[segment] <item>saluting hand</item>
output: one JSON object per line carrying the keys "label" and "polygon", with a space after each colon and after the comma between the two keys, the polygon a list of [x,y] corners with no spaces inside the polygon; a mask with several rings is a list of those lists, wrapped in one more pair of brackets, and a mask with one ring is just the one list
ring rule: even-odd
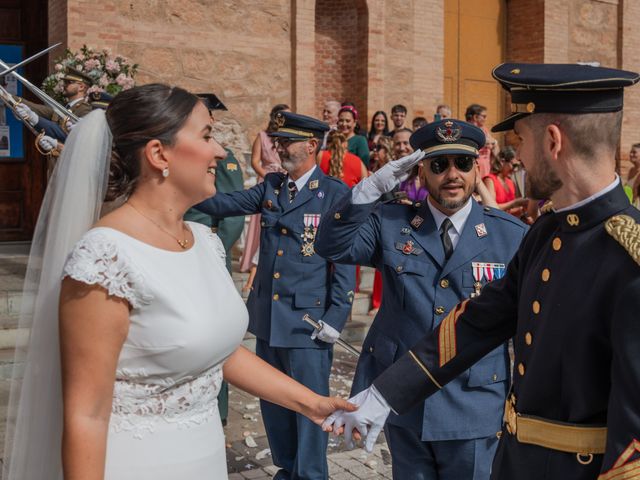
{"label": "saluting hand", "polygon": [[407,179],[411,170],[425,155],[421,150],[417,150],[409,155],[387,163],[373,174],[359,182],[352,190],[352,200],[354,204],[362,204],[371,203],[378,200],[380,196],[392,190],[403,181]]}

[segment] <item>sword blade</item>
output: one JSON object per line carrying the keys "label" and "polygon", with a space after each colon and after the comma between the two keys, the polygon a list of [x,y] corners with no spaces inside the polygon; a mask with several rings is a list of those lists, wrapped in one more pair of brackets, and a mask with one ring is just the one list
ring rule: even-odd
{"label": "sword blade", "polygon": [[[43,102],[48,105],[61,117],[68,117],[76,123],[79,121],[79,118],[61,105],[54,99],[16,72],[14,71],[9,74],[13,76],[19,81]],[[0,67],[9,68],[7,64],[0,60]]]}
{"label": "sword blade", "polygon": [[8,74],[27,64],[40,57],[46,54],[50,51],[56,48],[62,44],[59,42],[39,52],[24,60],[1,72],[0,73],[0,77]]}
{"label": "sword blade", "polygon": [[[340,338],[338,338],[335,343],[356,357],[360,357],[360,352],[354,347],[347,342]],[[302,319],[308,324],[312,326],[315,330],[320,331],[322,328],[322,326],[308,314],[305,314]]]}

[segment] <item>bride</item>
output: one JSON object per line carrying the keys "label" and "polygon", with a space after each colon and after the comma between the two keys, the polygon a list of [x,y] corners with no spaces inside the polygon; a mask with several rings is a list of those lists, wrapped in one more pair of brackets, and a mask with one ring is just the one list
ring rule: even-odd
{"label": "bride", "polygon": [[[106,113],[99,110],[90,114],[73,130],[49,186],[35,232],[25,286],[25,305],[20,325],[31,329],[29,346],[23,358],[18,354],[17,365],[24,364],[24,371],[15,371],[10,403],[3,478],[10,480],[94,480],[226,479],[225,441],[215,399],[223,379],[250,393],[305,415],[318,424],[336,409],[356,409],[342,399],[319,396],[262,361],[240,345],[249,315],[225,267],[224,249],[219,238],[204,226],[181,220],[186,209],[215,194],[215,166],[226,153],[212,137],[212,119],[203,102],[183,89],[152,83],[116,95]],[[124,204],[95,223],[107,190],[107,198],[126,197]]]}

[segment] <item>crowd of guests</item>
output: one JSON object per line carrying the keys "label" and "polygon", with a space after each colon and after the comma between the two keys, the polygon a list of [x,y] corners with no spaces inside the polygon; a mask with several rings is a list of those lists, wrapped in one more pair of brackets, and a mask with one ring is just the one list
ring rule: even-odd
{"label": "crowd of guests", "polygon": [[[410,154],[414,151],[409,140],[412,133],[429,122],[424,116],[414,117],[408,127],[408,109],[400,104],[392,106],[389,116],[384,110],[377,110],[372,116],[368,132],[361,127],[362,120],[354,103],[329,100],[324,103],[322,119],[332,128],[325,137],[317,157],[318,166],[326,174],[340,179],[351,188],[363,179],[389,162]],[[501,148],[496,138],[492,136],[487,122],[487,107],[477,104],[471,104],[465,109],[465,121],[482,129],[486,136],[486,145],[480,149],[477,161],[478,181],[476,188],[476,198],[480,203],[504,210],[531,225],[538,216],[547,199],[530,199],[525,196],[525,172],[513,146],[507,145]],[[274,120],[279,112],[290,111],[289,105],[279,104],[272,108],[267,127],[256,136],[252,148],[251,165],[260,183],[267,173],[282,171],[276,148],[268,134],[278,128]],[[259,258],[260,214],[251,217],[246,234],[245,246],[240,263],[241,271],[250,273],[244,288],[247,292],[251,289]],[[633,145],[629,157],[632,165],[624,184],[630,200],[636,207],[640,207],[640,143]],[[420,182],[419,166],[400,186],[396,201],[409,204],[422,201],[427,197],[428,191]],[[374,279],[370,314],[375,316],[381,303],[382,293],[382,281],[380,273],[376,272]],[[452,117],[452,110],[447,104],[439,104],[433,116],[433,122]]]}

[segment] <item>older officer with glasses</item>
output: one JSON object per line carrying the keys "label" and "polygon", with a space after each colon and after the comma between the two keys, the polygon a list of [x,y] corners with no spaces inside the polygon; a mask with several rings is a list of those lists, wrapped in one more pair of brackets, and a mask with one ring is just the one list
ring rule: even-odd
{"label": "older officer with glasses", "polygon": [[[446,119],[422,127],[411,136],[410,142],[416,152],[399,160],[391,162],[353,188],[321,221],[316,241],[316,251],[333,262],[372,265],[382,272],[384,294],[379,311],[364,342],[353,385],[353,394],[366,390],[383,370],[409,350],[416,340],[436,328],[456,304],[465,299],[479,294],[484,284],[502,276],[526,231],[526,226],[514,217],[496,209],[481,206],[471,197],[476,185],[476,160],[479,150],[485,143],[485,136],[481,129],[462,121]],[[509,379],[509,361],[507,345],[502,344],[436,394],[404,415],[391,415],[384,430],[393,458],[393,478],[403,480],[422,479],[455,480],[487,479],[497,444]],[[430,193],[427,199],[412,206],[380,203],[380,197],[394,188],[422,160],[421,178]],[[370,431],[366,448],[371,451],[376,436]],[[366,392],[375,396],[375,386]]]}

